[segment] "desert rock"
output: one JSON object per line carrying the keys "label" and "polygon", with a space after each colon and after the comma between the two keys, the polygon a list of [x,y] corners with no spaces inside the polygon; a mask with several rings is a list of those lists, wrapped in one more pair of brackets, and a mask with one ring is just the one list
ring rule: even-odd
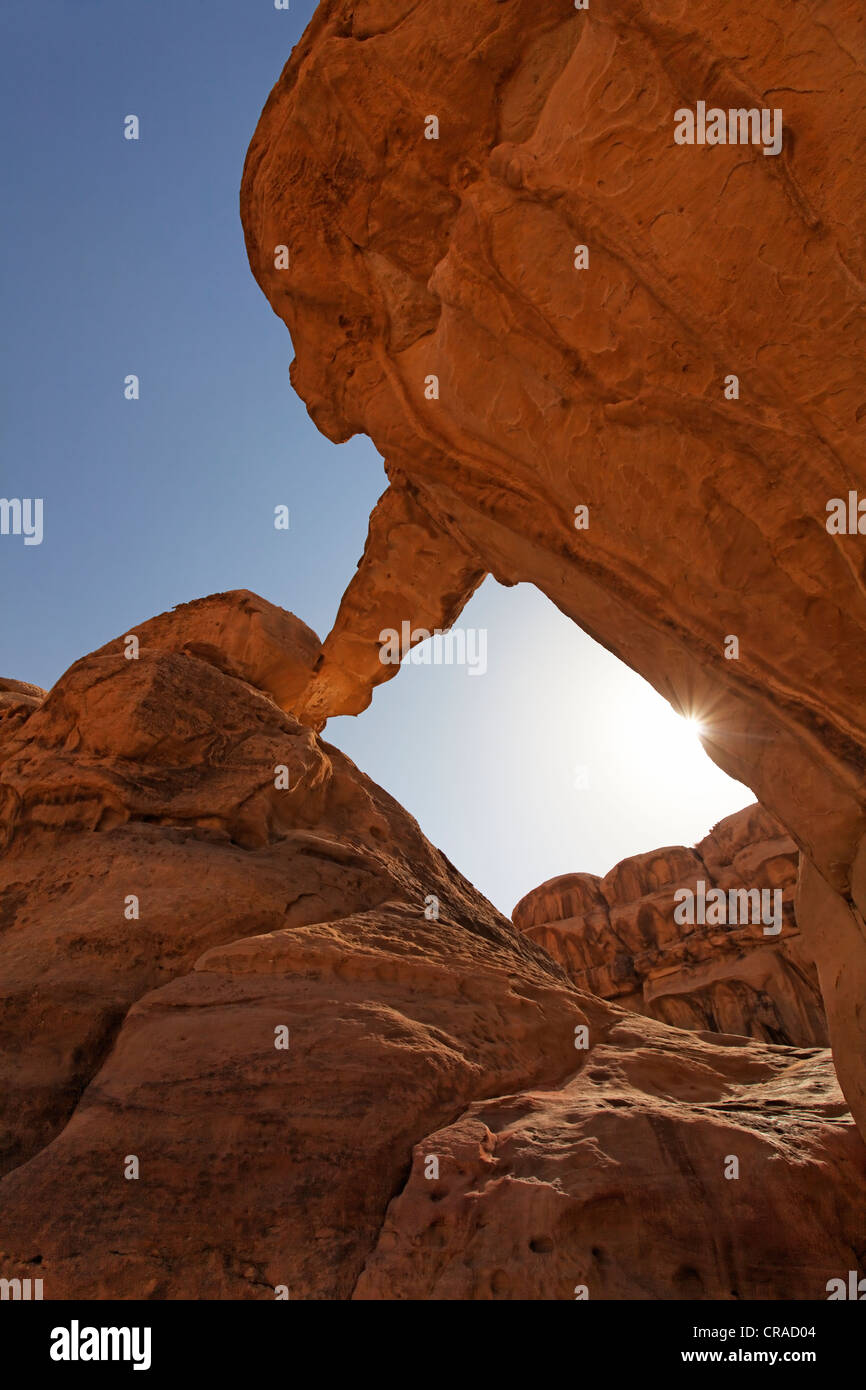
{"label": "desert rock", "polygon": [[[817,972],[804,947],[795,912],[798,859],[796,846],[769,814],[756,804],[723,819],[696,848],[669,847],[624,860],[602,878],[589,874],[563,875],[533,890],[514,908],[513,919],[518,928],[545,947],[567,970],[578,987],[675,1026],[753,1037],[772,1043],[825,1047],[829,1042]],[[778,933],[774,917],[766,932],[763,917],[721,925],[678,923],[676,915],[682,889],[697,894],[701,883],[708,889],[772,893],[759,906],[779,907]]]}
{"label": "desert rock", "polygon": [[[571,1297],[574,1284],[588,1282],[594,1297],[820,1297],[827,1280],[847,1271],[862,1223],[866,1152],[837,1087],[829,1053],[671,1028],[581,991],[549,954],[500,915],[424,837],[410,816],[341,754],[211,653],[209,659],[164,645],[142,645],[136,660],[112,649],[79,660],[4,743],[0,785],[0,1002],[1,1276],[27,1279],[37,1267],[47,1298],[264,1299],[450,1297]],[[799,1218],[766,1227],[766,1202]],[[740,1155],[742,1179],[731,1183],[723,1168],[728,1154]],[[441,1161],[436,1182],[423,1175],[430,1154]],[[244,634],[250,609],[238,596],[238,628]]]}
{"label": "desert rock", "polygon": [[131,628],[129,632],[100,648],[94,655],[121,654],[131,660],[140,649],[179,653],[195,657],[268,693],[284,711],[293,712],[303,703],[303,695],[323,654],[317,635],[296,616],[244,589],[211,595],[179,606]]}
{"label": "desert rock", "polygon": [[[706,751],[782,822],[798,847],[807,880],[797,920],[819,974],[842,1086],[866,1133],[866,1011],[851,1004],[866,994],[865,652],[862,535],[827,527],[835,500],[866,495],[862,394],[865,162],[850,155],[861,143],[866,84],[857,5],[833,0],[824,23],[778,0],[756,7],[729,0],[616,0],[579,11],[561,0],[512,0],[507,4],[324,0],[266,103],[247,157],[240,202],[252,271],[294,340],[293,382],[321,431],[336,441],[364,431],[384,457],[392,489],[423,511],[443,550],[441,606],[457,607],[453,547],[465,556],[465,596],[484,572],[507,584],[529,581],[682,711],[702,718]],[[373,520],[368,546],[327,645],[372,644],[396,607],[415,622],[412,560],[398,569]],[[768,91],[782,111],[782,151],[769,158],[759,146],[677,144],[675,112],[685,107],[753,108]],[[357,690],[322,691],[315,718],[371,698],[373,660],[356,665]],[[288,269],[274,257],[277,245],[290,249]]]}
{"label": "desert rock", "polygon": [[[866,1152],[846,1112],[825,1052],[765,1047],[739,1039],[684,1034],[629,1014],[613,1021],[576,1077],[556,1090],[534,1090],[473,1105],[457,1121],[417,1143],[406,1185],[390,1205],[383,1229],[355,1290],[359,1299],[568,1300],[577,1298],[666,1300],[822,1299],[862,1237],[862,1205],[857,1189],[866,1174]],[[425,1178],[430,1154],[438,1157],[438,1179]]]}
{"label": "desert rock", "polygon": [[[520,936],[424,838],[413,819],[337,751],[214,658],[169,649],[144,643],[136,660],[110,650],[78,661],[4,745],[0,785],[0,1034],[3,1266],[8,1278],[38,1255],[48,1297],[269,1297],[280,1283],[300,1297],[348,1297],[417,1135],[446,1122],[473,1099],[533,1084],[556,1084],[574,1068],[574,1028],[587,1022],[580,997],[546,953]],[[238,597],[238,632],[246,632],[249,604]],[[127,1155],[140,1161],[140,1179],[124,1178]]]}
{"label": "desert rock", "polygon": [[24,714],[30,710],[36,708],[43,700],[46,692],[40,687],[29,683],[9,678],[0,678],[0,717],[6,712],[14,710]]}

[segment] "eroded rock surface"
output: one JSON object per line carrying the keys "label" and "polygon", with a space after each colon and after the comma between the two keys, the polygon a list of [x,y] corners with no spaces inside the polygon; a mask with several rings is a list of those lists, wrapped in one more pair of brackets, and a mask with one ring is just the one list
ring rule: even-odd
{"label": "eroded rock surface", "polygon": [[[782,821],[801,851],[805,888],[797,920],[819,973],[842,1086],[866,1133],[866,815],[864,809],[866,642],[863,536],[827,532],[828,501],[866,494],[863,394],[866,164],[861,158],[866,72],[860,9],[854,0],[830,0],[817,24],[811,7],[735,0],[615,0],[580,11],[560,0],[467,5],[461,0],[323,0],[264,108],[245,166],[241,206],[252,270],[295,343],[292,380],[320,429],[334,441],[365,431],[385,459],[392,490],[426,515],[425,532],[443,547],[442,586],[424,605],[456,608],[455,547],[468,598],[481,571],[505,583],[530,582],[681,709],[704,720],[708,753]],[[366,553],[326,646],[367,648],[352,692],[321,667],[314,721],[367,701],[376,678],[375,645],[395,608],[416,622],[412,557],[394,555],[374,516]],[[724,108],[780,107],[784,132],[781,153],[768,157],[760,145],[677,145],[674,113],[701,101]],[[575,529],[576,507],[588,507],[588,529]],[[725,395],[728,376],[738,377],[739,396]],[[389,493],[379,508],[402,507]]]}
{"label": "eroded rock surface", "polygon": [[[37,1256],[48,1297],[269,1297],[280,1283],[302,1298],[348,1296],[419,1134],[448,1121],[473,1099],[533,1084],[556,1084],[574,1068],[573,1027],[586,1021],[581,1000],[546,954],[518,934],[425,839],[409,815],[342,756],[260,691],[225,670],[246,648],[249,601],[238,596],[237,629],[220,654],[173,650],[168,638],[142,643],[136,660],[110,649],[78,661],[4,744],[0,780],[0,1151],[4,1171],[0,1257],[4,1275],[24,1277]],[[138,1180],[123,1177],[130,1154],[141,1163]],[[279,1027],[288,1028],[288,1048],[274,1046]],[[225,622],[230,600],[218,596]]]}
{"label": "eroded rock surface", "polygon": [[[0,774],[0,1195],[0,1277],[43,1279],[45,1298],[271,1298],[282,1287],[294,1298],[569,1297],[584,1282],[594,1297],[824,1297],[827,1280],[847,1273],[863,1229],[866,1153],[835,1082],[830,1054],[676,1030],[581,992],[549,955],[500,915],[423,836],[410,816],[341,754],[228,667],[227,652],[176,650],[166,636],[129,659],[113,646],[76,663],[21,725],[4,736]],[[235,636],[227,596],[218,596],[227,651],[242,649],[251,606],[240,594]],[[436,1182],[422,1176],[427,1154],[441,1160]],[[724,1176],[731,1154],[742,1164],[738,1182]],[[767,1206],[798,1218],[767,1223]]]}
{"label": "eroded rock surface", "polygon": [[[416,1144],[409,1179],[389,1208],[381,1235],[356,1287],[357,1298],[448,1299],[822,1299],[850,1256],[849,1236],[860,1250],[865,1149],[842,1105],[827,1053],[767,1047],[732,1038],[688,1035],[628,1014],[617,1019],[576,1077],[556,1090],[528,1092],[474,1105],[455,1122]],[[424,1178],[431,1155],[439,1160],[438,1180]]]}
{"label": "eroded rock surface", "polygon": [[[579,873],[556,877],[525,896],[513,910],[514,925],[553,954],[580,988],[675,1026],[748,1036],[772,1043],[827,1046],[829,1041],[816,969],[805,951],[794,908],[798,861],[797,847],[767,811],[756,804],[723,819],[695,848],[669,847],[624,860],[604,877]],[[735,903],[736,923],[681,922],[684,889],[698,897],[701,885],[727,894],[745,892],[754,896]]]}
{"label": "eroded rock surface", "polygon": [[140,624],[98,650],[94,655],[122,654],[131,660],[133,653],[144,649],[194,656],[270,695],[282,709],[294,714],[304,703],[304,694],[323,653],[318,636],[295,615],[244,589],[211,595],[182,605]]}
{"label": "eroded rock surface", "polygon": [[9,678],[0,677],[0,732],[2,738],[2,728],[10,729],[13,724],[17,727],[33,708],[37,708],[45,697],[45,692],[41,687],[25,682]]}

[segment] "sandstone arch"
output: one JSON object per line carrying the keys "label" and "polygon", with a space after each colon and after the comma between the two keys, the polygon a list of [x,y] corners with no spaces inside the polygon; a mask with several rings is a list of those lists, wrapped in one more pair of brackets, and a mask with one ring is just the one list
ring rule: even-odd
{"label": "sandstone arch", "polygon": [[[826,532],[826,502],[865,487],[863,457],[863,116],[866,88],[854,3],[832,0],[820,10],[768,0],[758,11],[730,0],[612,0],[583,12],[559,0],[466,5],[454,0],[324,0],[266,104],[247,158],[240,202],[252,271],[294,338],[293,382],[322,432],[337,441],[363,430],[384,456],[391,485],[373,515],[365,556],[347,592],[307,701],[308,722],[363,708],[389,669],[378,664],[376,637],[383,626],[452,622],[485,571],[506,583],[529,581],[674,703],[708,722],[707,753],[783,821],[802,851],[798,917],[819,969],[841,1084],[862,1131],[866,1131],[864,755],[864,538]],[[733,108],[782,102],[786,135],[778,158],[751,147],[681,147],[673,142],[673,111],[703,98]],[[722,384],[731,371],[740,378],[740,399],[726,400]],[[589,246],[589,269],[574,270],[574,244]],[[440,139],[424,140],[424,117],[439,115]],[[589,530],[574,530],[574,506],[590,507]],[[290,269],[274,268],[276,245],[291,247]],[[439,400],[424,398],[428,374],[439,376]],[[739,659],[724,658],[728,635],[739,637]]]}

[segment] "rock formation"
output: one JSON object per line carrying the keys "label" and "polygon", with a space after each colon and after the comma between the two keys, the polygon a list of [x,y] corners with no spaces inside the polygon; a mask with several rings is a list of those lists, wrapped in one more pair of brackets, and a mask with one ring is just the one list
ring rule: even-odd
{"label": "rock formation", "polygon": [[78,663],[18,722],[0,716],[0,1211],[0,1277],[43,1279],[45,1298],[272,1298],[278,1288],[295,1298],[571,1298],[580,1284],[595,1298],[824,1298],[828,1280],[845,1275],[862,1231],[866,1152],[838,1090],[828,1050],[767,1046],[752,1040],[676,1030],[580,991],[548,953],[500,916],[422,834],[407,812],[273,698],[312,674],[319,643],[294,617],[244,592],[216,596],[139,626]]}
{"label": "rock formation", "polygon": [[[250,613],[275,617],[273,608],[240,593],[233,637],[224,627],[233,596],[223,595],[138,627],[139,656],[127,659],[123,639],[75,664],[21,726],[0,734],[0,941],[3,1206],[3,1270],[38,1258],[48,1296],[261,1297],[264,1283],[286,1283],[297,1296],[348,1296],[417,1136],[450,1120],[472,1100],[534,1084],[557,1084],[574,1066],[573,1028],[587,1017],[547,954],[520,937],[425,839],[409,816],[340,754],[283,711],[264,691],[228,672],[241,661],[268,674],[277,663],[249,640]],[[288,662],[315,656],[308,629],[277,609],[279,621],[264,622]],[[128,1154],[141,1163],[138,1181],[123,1177]],[[201,638],[220,629],[226,642],[220,653]],[[289,1047],[277,1049],[275,1029],[287,1027]]]}
{"label": "rock formation", "polygon": [[[81,1298],[485,1298],[824,1299],[829,1281],[862,1267],[866,1150],[842,1095],[866,1132],[866,817],[863,806],[866,591],[856,508],[863,466],[863,162],[852,153],[866,98],[854,0],[829,0],[819,24],[809,7],[716,0],[613,0],[578,11],[565,0],[323,0],[263,111],[245,166],[241,206],[252,271],[294,338],[293,383],[328,438],[367,432],[385,459],[390,485],[372,515],[365,553],[324,644],[300,620],[244,591],[212,596],[141,624],[75,664],[47,694],[17,681],[0,682],[0,1278],[40,1276],[48,1299]],[[318,735],[330,715],[364,709],[375,685],[400,669],[379,660],[382,628],[449,626],[486,573],[506,584],[530,582],[684,711],[702,718],[709,755],[752,789],[791,840],[756,810],[723,823],[698,847],[637,856],[599,880],[575,874],[536,891],[509,924],[428,841],[410,815]],[[777,943],[672,929],[670,893],[701,873],[725,889],[762,876],[786,896],[786,929]],[[702,101],[743,109],[782,102],[783,149],[676,144],[674,112]],[[841,1087],[826,1049],[775,1040],[822,1041],[810,962],[817,966]],[[854,531],[827,530],[827,502],[853,496]]]}
{"label": "rock formation", "polygon": [[[533,1090],[472,1105],[459,1119],[416,1144],[407,1183],[394,1201],[356,1288],[356,1298],[467,1299],[781,1299],[826,1298],[825,1269],[843,1266],[849,1255],[837,1232],[859,1230],[854,1248],[862,1248],[863,1145],[837,1109],[838,1092],[826,1069],[829,1053],[763,1048],[739,1040],[688,1035],[628,1014],[613,1021],[579,1073],[558,1089]],[[425,1180],[427,1155],[439,1155],[439,1180]]]}
{"label": "rock formation", "polygon": [[314,632],[295,616],[244,589],[213,595],[185,604],[136,626],[130,632],[99,649],[94,655],[131,654],[142,646],[196,657],[270,695],[281,708],[291,713],[300,707],[322,651],[320,641]]}
{"label": "rock formation", "polygon": [[[295,343],[292,380],[319,428],[336,442],[365,431],[385,458],[390,487],[372,517],[366,552],[328,639],[304,716],[319,727],[328,714],[364,707],[374,684],[397,671],[376,663],[379,631],[438,612],[454,617],[482,574],[535,586],[682,710],[702,717],[708,754],[781,820],[801,851],[798,923],[818,969],[842,1088],[866,1133],[866,818],[864,814],[866,597],[857,497],[866,491],[863,391],[866,163],[856,155],[866,101],[858,5],[831,0],[818,24],[811,7],[735,0],[614,0],[582,10],[560,0],[467,5],[461,0],[323,0],[264,108],[245,166],[240,204],[252,271]],[[768,104],[782,112],[783,148],[774,156],[756,144],[683,145],[675,142],[676,112],[698,104],[745,111]],[[410,534],[423,533],[425,574],[441,582],[418,596]],[[853,498],[855,527],[828,529],[828,503]],[[413,528],[390,530],[388,517],[408,514]],[[343,652],[355,653],[347,689]]]}
{"label": "rock formation", "polygon": [[[692,850],[678,845],[622,860],[604,878],[582,872],[555,877],[524,897],[512,912],[515,925],[560,962],[579,988],[675,1026],[753,1037],[772,1043],[825,1047],[829,1043],[817,974],[804,950],[794,910],[798,855],[795,845],[768,813],[756,804],[724,819]],[[677,923],[682,889],[699,895],[699,884],[724,891],[778,893],[779,933],[767,935],[762,917],[754,921],[750,899],[744,921],[723,924]],[[768,896],[761,904],[773,908],[776,900]]]}
{"label": "rock formation", "polygon": [[28,711],[41,703],[45,696],[45,691],[41,688],[32,684],[8,678],[0,678],[0,717],[6,712],[14,710],[20,713]]}

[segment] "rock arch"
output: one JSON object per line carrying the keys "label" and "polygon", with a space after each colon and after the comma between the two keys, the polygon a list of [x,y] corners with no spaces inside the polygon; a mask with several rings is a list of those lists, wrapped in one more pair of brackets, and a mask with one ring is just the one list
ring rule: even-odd
{"label": "rock arch", "polygon": [[[679,708],[704,718],[707,753],[781,819],[801,849],[798,918],[819,969],[840,1081],[862,1131],[866,1133],[866,819],[863,805],[866,539],[827,532],[827,502],[866,489],[863,460],[863,246],[864,160],[851,158],[866,101],[853,6],[832,0],[821,26],[808,9],[770,0],[757,11],[730,0],[617,0],[580,12],[555,0],[467,6],[459,0],[324,0],[268,100],[247,157],[240,203],[252,271],[295,342],[292,380],[320,429],[336,442],[365,431],[385,458],[391,486],[373,512],[365,555],[346,593],[307,700],[308,723],[364,708],[375,684],[397,671],[379,664],[376,637],[383,627],[448,625],[486,572],[504,583],[531,582]],[[700,99],[721,107],[753,107],[769,91],[781,92],[785,134],[780,155],[766,159],[759,147],[676,145],[673,112]],[[424,140],[424,117],[438,115],[439,140]],[[290,268],[275,267],[274,246],[290,246]],[[575,268],[575,243],[589,247],[588,268]],[[589,527],[574,529],[575,506],[589,507]],[[725,398],[728,374],[739,377],[739,400]],[[424,394],[429,374],[439,377],[438,400]]]}

